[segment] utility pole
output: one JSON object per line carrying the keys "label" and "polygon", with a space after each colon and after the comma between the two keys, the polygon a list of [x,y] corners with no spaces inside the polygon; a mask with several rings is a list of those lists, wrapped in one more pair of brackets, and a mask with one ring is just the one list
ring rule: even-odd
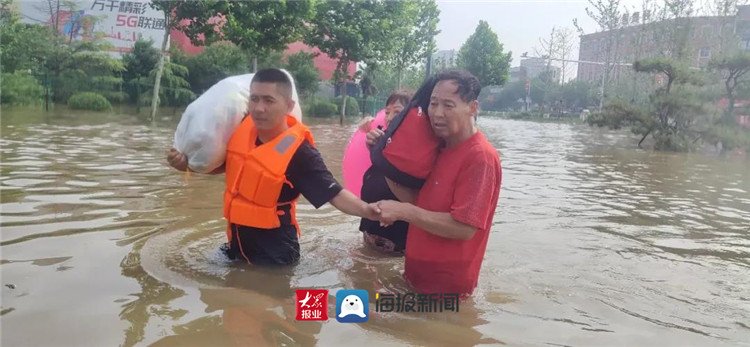
{"label": "utility pole", "polygon": [[170,42],[170,28],[171,28],[169,14],[165,12],[165,29],[161,50],[160,58],[158,62],[155,82],[152,97],[150,119],[154,124],[156,121],[156,114],[159,101],[159,95],[161,84],[161,80],[164,68],[165,62],[167,58]]}
{"label": "utility pole", "polygon": [[429,78],[431,76],[432,62],[432,53],[430,52],[428,52],[426,62],[426,72],[425,79]]}
{"label": "utility pole", "polygon": [[602,71],[600,85],[600,92],[599,109],[600,113],[603,108],[604,96],[605,88],[604,88],[606,76],[606,70],[607,68],[606,63]]}
{"label": "utility pole", "polygon": [[551,77],[551,63],[553,55],[554,41],[554,35],[555,29],[553,26],[550,36],[550,40],[548,52],[547,58],[548,56],[547,63],[547,74]]}
{"label": "utility pole", "polygon": [[531,101],[530,98],[530,94],[531,80],[530,80],[527,75],[526,79],[526,83],[525,85],[526,89],[525,106],[525,111],[528,112],[529,110],[529,105]]}

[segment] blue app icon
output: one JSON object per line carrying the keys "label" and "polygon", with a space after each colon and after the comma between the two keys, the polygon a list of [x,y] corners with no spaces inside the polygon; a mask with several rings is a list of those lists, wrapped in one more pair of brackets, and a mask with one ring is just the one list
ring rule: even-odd
{"label": "blue app icon", "polygon": [[357,289],[347,290],[343,289],[336,292],[336,318],[338,322],[345,323],[362,323],[368,321],[369,309],[369,303],[368,292],[365,290]]}

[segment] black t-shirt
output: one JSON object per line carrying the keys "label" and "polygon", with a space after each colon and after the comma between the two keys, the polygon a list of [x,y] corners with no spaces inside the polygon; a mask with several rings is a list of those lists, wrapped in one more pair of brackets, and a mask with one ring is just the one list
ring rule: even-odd
{"label": "black t-shirt", "polygon": [[[281,226],[276,229],[262,229],[234,224],[230,227],[233,234],[229,252],[231,256],[242,259],[246,256],[251,263],[261,265],[279,265],[292,264],[298,261],[300,253],[296,227],[291,217],[291,206],[287,204],[277,208]],[[278,202],[283,203],[292,201],[302,195],[317,209],[331,200],[343,189],[327,168],[318,150],[305,140],[300,146],[292,157],[286,171],[286,177],[290,184],[284,184]],[[255,145],[262,145],[259,139]]]}

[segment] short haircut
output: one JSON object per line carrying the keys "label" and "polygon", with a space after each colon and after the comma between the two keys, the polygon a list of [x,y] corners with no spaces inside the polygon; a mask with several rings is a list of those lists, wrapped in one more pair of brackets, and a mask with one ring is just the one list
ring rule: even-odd
{"label": "short haircut", "polygon": [[405,107],[407,107],[412,96],[412,92],[405,90],[399,90],[394,92],[387,98],[386,102],[386,106],[394,103],[399,102]]}
{"label": "short haircut", "polygon": [[472,74],[464,70],[448,70],[437,74],[437,81],[443,81],[448,80],[453,81],[457,84],[458,88],[457,92],[460,98],[465,102],[471,102],[477,100],[481,90],[481,86],[479,80]]}
{"label": "short haircut", "polygon": [[256,82],[261,83],[275,83],[278,91],[284,96],[288,98],[288,99],[292,99],[292,84],[289,78],[285,72],[275,68],[268,68],[266,69],[262,69],[256,72],[251,80],[251,84]]}

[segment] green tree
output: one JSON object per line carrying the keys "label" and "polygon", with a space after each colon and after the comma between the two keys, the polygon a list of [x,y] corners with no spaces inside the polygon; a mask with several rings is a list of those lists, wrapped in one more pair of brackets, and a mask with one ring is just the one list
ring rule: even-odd
{"label": "green tree", "polygon": [[[190,90],[190,86],[186,78],[189,72],[186,67],[171,61],[167,61],[161,75],[162,80],[159,95],[160,100],[164,100],[164,106],[171,106],[175,108],[186,105],[195,98],[195,94]],[[154,81],[157,75],[157,67],[150,72],[149,76],[141,78],[140,82],[144,91],[141,97],[142,103],[147,104],[152,103],[153,91],[156,85]]]}
{"label": "green tree", "polygon": [[53,101],[64,102],[74,93],[79,92],[95,91],[105,96],[112,102],[119,102],[124,99],[121,92],[123,65],[119,59],[112,58],[106,51],[112,46],[98,39],[86,42],[73,42],[66,44],[63,37],[58,35],[46,26],[21,23],[17,15],[8,11],[3,17],[3,30],[0,30],[0,40],[2,47],[1,57],[3,72],[28,71],[43,84],[46,96],[51,96]]}
{"label": "green tree", "polygon": [[723,121],[728,125],[732,125],[736,122],[734,118],[734,107],[736,99],[736,94],[738,87],[747,82],[747,78],[743,78],[750,69],[750,54],[743,52],[738,52],[731,55],[716,58],[711,61],[710,66],[714,69],[720,71],[722,74],[726,95],[728,102],[727,107],[724,113]]}
{"label": "green tree", "polygon": [[66,102],[70,96],[78,92],[96,92],[104,96],[112,102],[118,103],[124,101],[124,96],[121,90],[122,86],[122,74],[125,68],[122,61],[111,56],[108,51],[112,47],[108,43],[98,40],[91,41],[79,41],[64,45],[55,45],[44,58],[44,65],[39,75],[49,76],[53,100],[57,102]]}
{"label": "green tree", "polygon": [[487,22],[482,20],[477,27],[475,31],[460,48],[458,55],[458,65],[475,75],[484,86],[495,85],[502,85],[507,81],[509,68],[512,57],[511,52],[503,53],[503,46],[499,41],[497,36],[492,30]]}
{"label": "green tree", "polygon": [[483,110],[493,111],[514,110],[518,110],[523,106],[523,102],[518,100],[526,98],[525,81],[520,80],[513,82],[507,83],[497,92],[492,92],[491,89],[484,88],[480,96],[481,100],[480,101]]}
{"label": "green tree", "polygon": [[0,103],[4,104],[19,105],[24,105],[37,104],[41,101],[44,94],[44,89],[33,76],[23,71],[17,71],[13,73],[2,73],[0,80]]}
{"label": "green tree", "polygon": [[[350,0],[348,1],[326,1],[318,3],[317,14],[312,23],[310,34],[306,36],[305,42],[310,45],[316,47],[333,59],[338,61],[334,81],[341,86],[342,91],[346,90],[346,82],[352,78],[347,71],[351,61],[367,62],[376,61],[378,57],[389,57],[392,51],[391,32],[395,24],[389,19],[389,15],[395,15],[394,9],[402,6],[396,1],[360,0]],[[342,98],[342,105],[340,109],[340,122],[342,125],[346,112],[346,103],[348,98]]]}
{"label": "green tree", "polygon": [[[0,43],[3,47],[0,51],[0,58],[2,71],[8,73],[12,73],[18,70],[30,70],[35,72],[42,71],[47,59],[61,42],[57,36],[46,26],[22,23],[16,13],[7,8],[3,10],[2,29],[0,32]],[[7,3],[2,6],[9,6]]]}
{"label": "green tree", "polygon": [[[184,19],[190,20],[177,28],[182,31],[196,44],[210,44],[214,42],[226,40],[232,42],[250,54],[255,58],[262,57],[274,50],[281,51],[290,43],[301,39],[315,13],[314,0],[250,1],[234,1],[194,0],[180,3],[175,10],[175,20],[179,22]],[[257,66],[253,66],[253,71],[257,71]]]}
{"label": "green tree", "polygon": [[308,98],[317,93],[319,81],[319,73],[314,64],[314,57],[313,53],[299,52],[285,57],[286,62],[284,66],[293,76],[295,80],[297,88],[302,98]]}
{"label": "green tree", "polygon": [[258,59],[254,59],[253,65],[255,66],[254,71],[257,71],[258,69],[271,68],[278,68],[282,66],[284,62],[283,51],[281,50],[271,50],[256,58]]}
{"label": "green tree", "polygon": [[135,43],[132,51],[122,56],[122,60],[125,67],[123,74],[123,81],[126,87],[126,91],[130,98],[130,101],[135,103],[140,111],[142,90],[141,90],[143,78],[150,75],[151,72],[157,65],[160,55],[159,50],[153,47],[153,41],[140,39]]}
{"label": "green tree", "polygon": [[585,81],[573,80],[564,84],[560,90],[562,99],[566,107],[570,110],[578,110],[590,107],[595,105],[596,101],[594,97],[595,91],[596,93],[594,86]]}
{"label": "green tree", "polygon": [[373,85],[377,86],[377,93],[373,95],[380,99],[385,99],[394,91],[398,89],[403,89],[414,91],[422,84],[426,76],[425,66],[420,64],[408,67],[408,68],[401,72],[401,87],[399,88],[399,73],[395,68],[387,66],[378,70],[372,76]]}
{"label": "green tree", "polygon": [[[575,111],[592,106],[596,103],[595,97],[596,91],[592,85],[585,81],[574,80],[559,86],[556,79],[550,79],[547,74],[543,73],[538,77],[531,81],[531,87],[530,96],[533,103],[541,106],[541,112],[547,112],[560,113],[564,111]],[[525,98],[525,87],[521,90],[519,86],[516,93],[512,96],[519,98]]]}
{"label": "green tree", "polygon": [[390,31],[390,41],[393,47],[388,64],[394,66],[398,74],[398,88],[402,87],[402,79],[404,70],[422,61],[435,51],[435,36],[440,32],[437,28],[440,13],[434,0],[406,0],[402,1],[394,1],[396,8],[388,15],[394,22],[394,29]]}
{"label": "green tree", "polygon": [[634,133],[642,136],[638,143],[639,147],[650,134],[655,139],[655,149],[666,150],[685,151],[690,150],[708,128],[712,122],[707,115],[704,105],[708,103],[705,93],[701,93],[696,87],[702,82],[699,76],[685,65],[670,58],[653,58],[637,61],[634,65],[634,69],[639,72],[652,74],[662,74],[666,79],[664,85],[656,90],[651,96],[649,104],[644,107],[621,101],[612,102],[605,107],[601,113],[593,115],[589,118],[588,123],[614,128],[629,127]]}
{"label": "green tree", "polygon": [[205,48],[205,50],[196,56],[183,58],[179,54],[175,58],[175,63],[181,64],[186,66],[190,72],[188,79],[192,91],[199,95],[219,81],[230,76],[247,73],[249,64],[246,56],[240,48],[234,44],[229,42],[216,42]]}
{"label": "green tree", "polygon": [[13,0],[0,0],[0,24],[3,28],[15,19],[17,19],[18,15],[13,8]]}
{"label": "green tree", "polygon": [[538,105],[540,112],[545,112],[545,103],[550,99],[550,93],[556,86],[540,76],[538,76],[530,81],[530,88],[529,95],[531,103]]}

